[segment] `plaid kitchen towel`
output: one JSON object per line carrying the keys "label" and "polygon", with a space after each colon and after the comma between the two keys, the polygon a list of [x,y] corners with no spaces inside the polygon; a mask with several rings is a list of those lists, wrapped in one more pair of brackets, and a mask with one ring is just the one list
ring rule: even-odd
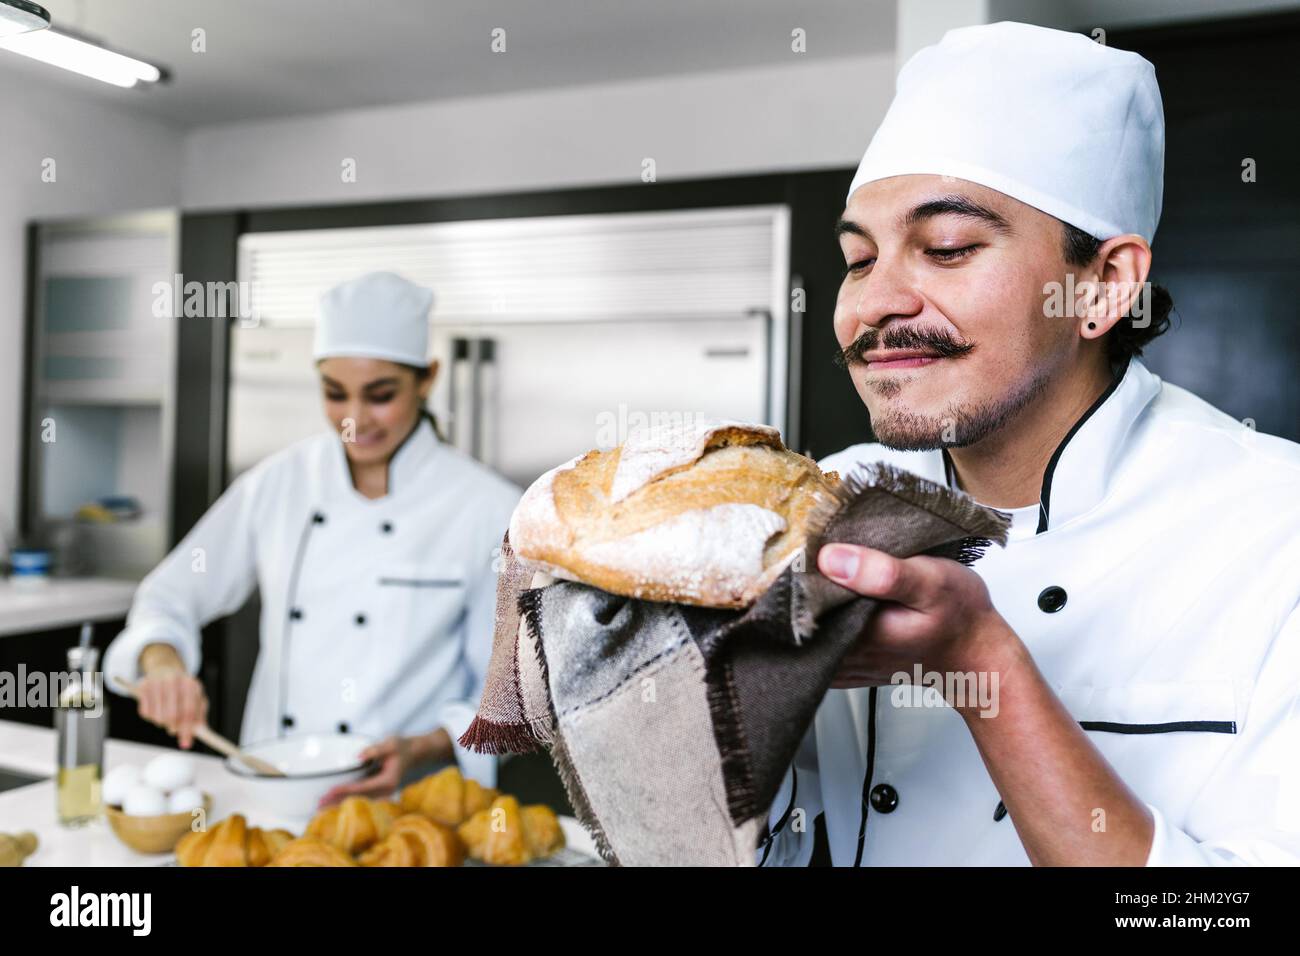
{"label": "plaid kitchen towel", "polygon": [[516,560],[505,541],[493,654],[477,717],[460,742],[470,749],[498,754],[549,748],[576,811],[607,861],[623,865],[752,865],[770,805],[844,654],[860,634],[876,603],[827,580],[814,569],[821,542],[851,542],[904,557],[924,553],[972,564],[992,542],[1004,545],[1011,516],[979,505],[967,496],[882,463],[853,472],[811,523],[806,562],[795,562],[751,607],[738,611],[643,601],[536,574]]}

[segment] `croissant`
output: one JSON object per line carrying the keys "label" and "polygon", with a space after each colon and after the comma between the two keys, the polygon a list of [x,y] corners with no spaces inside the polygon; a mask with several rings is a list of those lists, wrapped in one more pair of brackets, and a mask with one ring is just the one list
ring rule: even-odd
{"label": "croissant", "polygon": [[359,861],[362,866],[375,867],[454,867],[463,864],[465,852],[464,847],[454,830],[412,813],[397,819],[387,837],[363,853]]}
{"label": "croissant", "polygon": [[516,798],[502,795],[494,800],[490,808],[479,811],[458,828],[458,834],[465,844],[470,857],[493,865],[521,865],[550,855],[565,846],[564,835],[554,811],[544,805],[532,805],[521,808]]}
{"label": "croissant", "polygon": [[350,796],[341,802],[318,813],[307,826],[305,836],[314,837],[331,844],[347,854],[353,855],[368,848],[386,837],[392,828],[394,817],[388,802],[375,801],[359,796]]}
{"label": "croissant", "polygon": [[349,855],[334,845],[316,837],[305,836],[290,841],[283,846],[268,865],[272,867],[354,867],[358,865]]}
{"label": "croissant", "polygon": [[187,833],[176,843],[175,852],[179,864],[188,867],[261,867],[267,865],[278,850],[293,839],[293,834],[283,829],[264,830],[256,827],[249,827],[245,818],[239,814],[234,814],[206,830]]}
{"label": "croissant", "polygon": [[417,813],[437,823],[451,827],[458,826],[475,813],[490,806],[499,793],[496,789],[483,788],[476,780],[464,778],[458,768],[453,766],[426,777],[404,788],[399,795],[401,807],[405,813]]}

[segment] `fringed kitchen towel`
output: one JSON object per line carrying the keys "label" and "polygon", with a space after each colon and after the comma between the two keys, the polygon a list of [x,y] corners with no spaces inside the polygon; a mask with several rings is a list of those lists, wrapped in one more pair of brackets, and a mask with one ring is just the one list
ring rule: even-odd
{"label": "fringed kitchen towel", "polygon": [[750,608],[739,611],[640,601],[576,583],[533,576],[505,545],[493,655],[477,718],[460,741],[473,750],[497,753],[549,748],[577,813],[608,862],[625,865],[752,865],[767,814],[787,768],[847,650],[861,632],[876,602],[839,586],[817,573],[815,557],[823,541],[856,543],[902,557],[925,553],[972,564],[992,542],[1005,546],[1010,516],[979,505],[965,495],[885,464],[862,467],[842,482],[836,498],[812,521],[806,562],[795,562]]}
{"label": "fringed kitchen towel", "polygon": [[523,637],[520,597],[531,587],[540,587],[550,582],[549,576],[532,571],[516,559],[507,536],[502,543],[496,600],[494,642],[484,687],[475,718],[460,740],[463,747],[482,753],[524,753],[538,750],[553,741],[553,727],[550,701],[534,641]]}

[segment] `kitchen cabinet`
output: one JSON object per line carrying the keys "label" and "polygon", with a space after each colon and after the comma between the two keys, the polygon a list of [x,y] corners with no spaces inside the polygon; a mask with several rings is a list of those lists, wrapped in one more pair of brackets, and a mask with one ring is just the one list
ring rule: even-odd
{"label": "kitchen cabinet", "polygon": [[[162,557],[170,543],[171,448],[174,429],[176,326],[170,291],[176,280],[178,218],[174,211],[152,211],[105,218],[38,223],[32,227],[29,269],[29,333],[22,530],[26,543],[54,549],[59,571],[139,578]],[[81,505],[123,496],[139,504],[140,515],[102,524],[76,519]]]}

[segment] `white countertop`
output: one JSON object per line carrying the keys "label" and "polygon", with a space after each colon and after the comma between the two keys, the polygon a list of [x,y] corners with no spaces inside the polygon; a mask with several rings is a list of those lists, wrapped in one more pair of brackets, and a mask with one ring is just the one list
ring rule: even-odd
{"label": "white countertop", "polygon": [[129,580],[93,578],[51,578],[39,584],[15,584],[10,579],[0,579],[0,637],[68,626],[77,626],[87,621],[95,622],[125,618],[139,582]]}
{"label": "white countertop", "polygon": [[[0,830],[12,833],[29,830],[38,835],[39,847],[25,863],[30,866],[144,866],[170,863],[172,854],[141,855],[117,841],[103,818],[75,830],[60,826],[56,819],[54,774],[56,741],[53,729],[0,720],[0,767],[51,779],[0,793]],[[210,820],[217,821],[233,813],[242,813],[252,825],[268,828],[282,827],[300,835],[305,821],[272,816],[254,804],[245,791],[243,782],[225,770],[221,758],[196,754],[196,787],[212,796]],[[105,771],[122,763],[142,764],[169,749],[110,739],[105,745]],[[573,817],[559,818],[569,847],[594,857],[598,855],[588,833]]]}

